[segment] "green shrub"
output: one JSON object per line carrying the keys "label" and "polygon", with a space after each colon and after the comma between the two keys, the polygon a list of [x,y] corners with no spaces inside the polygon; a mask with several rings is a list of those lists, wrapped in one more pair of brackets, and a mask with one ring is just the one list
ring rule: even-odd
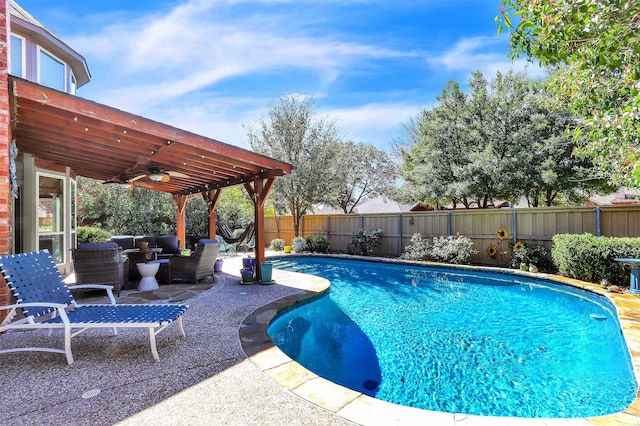
{"label": "green shrub", "polygon": [[92,227],[78,227],[76,231],[77,233],[77,239],[78,243],[89,242],[104,242],[109,240],[111,236],[110,233],[100,228]]}
{"label": "green shrub", "polygon": [[304,250],[306,246],[306,239],[303,237],[297,236],[299,237],[295,237],[292,241],[292,250],[297,253],[304,251]]}
{"label": "green shrub", "polygon": [[551,251],[547,246],[539,244],[519,242],[513,248],[513,255],[511,265],[514,268],[519,268],[522,263],[527,265],[532,264],[536,265],[541,272],[551,272],[555,270],[551,255]]}
{"label": "green shrub", "polygon": [[277,238],[270,241],[270,249],[275,250],[281,251],[285,249],[284,248],[285,243],[284,239]]}
{"label": "green shrub", "polygon": [[471,257],[478,253],[473,247],[473,242],[471,237],[455,235],[457,236],[439,237],[435,237],[433,240],[433,246],[431,250],[431,256],[434,260],[446,263],[461,264],[469,264]]}
{"label": "green shrub", "polygon": [[366,256],[372,252],[374,248],[380,245],[381,243],[382,230],[380,229],[370,231],[366,231],[362,228],[357,231],[354,231],[352,235],[352,247],[354,254]]}
{"label": "green shrub", "polygon": [[557,234],[553,239],[552,258],[561,275],[585,281],[597,283],[606,278],[610,283],[622,286],[629,286],[629,269],[613,259],[618,258],[640,258],[640,239],[634,238],[599,237],[589,234]]}
{"label": "green shrub", "polygon": [[330,240],[325,236],[320,235],[316,236],[311,236],[306,239],[306,250],[311,252],[322,253],[328,253],[330,248]]}
{"label": "green shrub", "polygon": [[405,247],[405,252],[400,256],[404,259],[411,260],[431,260],[431,245],[428,239],[424,239],[420,233],[416,233],[412,236],[410,245]]}

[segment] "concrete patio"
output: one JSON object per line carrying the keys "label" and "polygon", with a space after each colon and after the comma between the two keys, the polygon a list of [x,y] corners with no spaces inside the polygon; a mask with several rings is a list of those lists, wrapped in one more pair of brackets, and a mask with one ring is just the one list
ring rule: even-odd
{"label": "concrete patio", "polygon": [[[223,272],[216,275],[216,281],[168,289],[160,288],[158,300],[183,301],[186,295],[193,296],[186,302],[191,306],[183,318],[187,338],[180,338],[177,327],[171,326],[157,336],[157,344],[161,362],[153,363],[146,330],[122,329],[116,337],[106,331],[92,330],[73,339],[72,345],[75,363],[68,366],[62,354],[35,352],[0,354],[0,383],[5,395],[0,400],[0,423],[13,425],[88,424],[94,425],[179,424],[262,425],[302,424],[306,425],[351,424],[335,415],[296,396],[270,379],[247,358],[239,344],[238,329],[244,318],[257,308],[276,299],[299,292],[296,288],[280,285],[240,285],[238,279],[242,256],[225,258]],[[50,341],[45,332],[27,332],[30,336],[26,339],[23,333],[11,333],[0,337],[0,348],[18,345],[37,346],[40,341]],[[119,303],[143,302],[144,296],[124,292]],[[63,344],[59,334],[54,344]]]}

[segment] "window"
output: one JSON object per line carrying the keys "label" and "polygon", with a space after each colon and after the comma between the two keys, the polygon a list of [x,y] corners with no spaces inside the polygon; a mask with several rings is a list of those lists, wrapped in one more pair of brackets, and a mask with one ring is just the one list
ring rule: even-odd
{"label": "window", "polygon": [[65,64],[50,54],[39,48],[39,65],[38,70],[39,84],[63,91],[65,90]]}
{"label": "window", "polygon": [[76,94],[77,82],[74,74],[71,71],[71,81],[69,93],[74,95]]}
{"label": "window", "polygon": [[64,205],[65,191],[64,178],[56,175],[37,172],[39,189],[38,194],[38,221],[37,225],[38,233],[38,245],[39,249],[48,249],[57,263],[61,263],[65,262],[64,235],[65,237],[65,212]]}
{"label": "window", "polygon": [[11,33],[10,40],[10,49],[11,53],[10,62],[10,74],[20,77],[25,77],[24,54],[24,39]]}

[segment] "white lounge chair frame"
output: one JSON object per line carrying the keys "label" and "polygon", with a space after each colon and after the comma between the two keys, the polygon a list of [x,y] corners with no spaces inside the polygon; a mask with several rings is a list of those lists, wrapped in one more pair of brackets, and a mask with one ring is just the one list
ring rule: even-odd
{"label": "white lounge chair frame", "polygon": [[[112,290],[112,286],[102,285],[87,285],[67,286],[49,252],[43,249],[42,251],[0,257],[0,269],[18,303],[6,306],[0,306],[0,310],[9,311],[5,319],[0,324],[0,333],[11,330],[29,330],[48,329],[50,334],[55,329],[62,329],[64,333],[64,349],[39,347],[26,347],[3,349],[0,353],[27,351],[36,351],[65,353],[68,364],[74,363],[70,339],[91,328],[112,328],[116,336],[118,328],[148,328],[152,355],[155,361],[159,362],[155,336],[176,320],[181,336],[185,337],[182,321],[182,315],[187,309],[189,305],[167,304],[155,304],[143,305],[127,304],[117,305]],[[112,304],[102,304],[84,305],[78,304],[69,289],[89,289],[105,289]],[[15,319],[20,309],[24,314],[24,318]]]}

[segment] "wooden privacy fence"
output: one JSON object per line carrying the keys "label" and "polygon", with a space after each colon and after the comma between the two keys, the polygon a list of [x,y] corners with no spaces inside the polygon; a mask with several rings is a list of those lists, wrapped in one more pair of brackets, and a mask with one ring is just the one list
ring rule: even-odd
{"label": "wooden privacy fence", "polygon": [[[476,210],[455,210],[374,214],[304,215],[300,225],[300,235],[304,237],[315,235],[325,235],[331,242],[331,251],[336,252],[349,252],[352,233],[361,228],[367,230],[382,229],[381,245],[374,250],[375,255],[398,257],[416,232],[430,238],[438,236],[459,235],[470,236],[478,253],[472,260],[473,263],[488,264],[507,264],[511,258],[511,245],[517,241],[541,244],[551,247],[553,235],[566,233],[573,234],[590,233],[597,236],[628,237],[640,237],[640,206],[622,206],[609,205],[594,207],[507,208]],[[289,245],[294,237],[292,216],[269,217],[265,218],[265,239],[267,243],[276,238],[282,238]],[[499,255],[494,259],[487,254],[490,245],[499,246],[501,251],[508,251],[504,256]],[[507,229],[509,237],[500,242],[496,234],[500,228]]]}

